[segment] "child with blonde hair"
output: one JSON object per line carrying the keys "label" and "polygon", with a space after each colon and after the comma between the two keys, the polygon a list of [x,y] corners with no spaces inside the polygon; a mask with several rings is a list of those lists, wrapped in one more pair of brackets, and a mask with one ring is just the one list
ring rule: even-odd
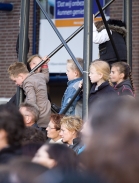
{"label": "child with blonde hair", "polygon": [[[31,56],[30,56],[28,60],[27,61],[27,67],[29,71],[29,72],[43,60],[45,60],[47,59],[47,56],[46,56],[42,58],[40,55],[36,54]],[[47,63],[45,63],[35,71],[35,73],[39,73],[40,72],[44,74],[46,79],[46,83],[50,82],[49,81],[49,71]],[[50,59],[47,60],[48,62]]]}
{"label": "child with blonde hair", "polygon": [[89,75],[92,86],[90,91],[89,100],[89,106],[92,106],[95,102],[104,98],[112,96],[112,97],[117,95],[115,91],[112,86],[111,86],[109,82],[110,68],[108,63],[104,61],[100,60],[96,60],[92,62],[90,66],[90,71]]}
{"label": "child with blonde hair", "polygon": [[[67,71],[66,73],[68,78],[68,82],[67,84],[68,86],[64,94],[62,99],[61,108],[59,113],[61,114],[62,112],[66,107],[70,101],[73,97],[79,87],[78,88],[79,83],[82,79],[82,74],[72,59],[68,59],[70,60],[67,60]],[[82,117],[82,104],[81,97],[78,95],[66,113],[66,115],[74,115]],[[76,58],[79,63],[83,69],[83,59],[79,58]]]}
{"label": "child with blonde hair", "polygon": [[113,64],[112,63],[110,77],[111,82],[115,83],[114,88],[117,93],[121,96],[126,95],[133,96],[134,98],[134,89],[132,77],[131,73],[131,69],[129,65],[127,63],[123,62],[117,62]]}
{"label": "child with blonde hair", "polygon": [[17,86],[22,87],[25,93],[26,97],[25,102],[30,103],[36,107],[39,111],[40,112],[39,119],[37,122],[38,126],[44,128],[46,128],[50,120],[51,106],[49,99],[48,101],[47,90],[46,79],[43,73],[29,73],[29,72],[25,64],[21,62],[15,62],[15,63],[10,65],[8,69],[8,72],[11,80],[13,80]]}

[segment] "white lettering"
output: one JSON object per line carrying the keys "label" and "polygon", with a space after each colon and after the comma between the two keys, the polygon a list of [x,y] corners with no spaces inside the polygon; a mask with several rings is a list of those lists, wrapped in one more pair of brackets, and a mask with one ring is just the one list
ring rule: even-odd
{"label": "white lettering", "polygon": [[65,2],[58,1],[57,3],[57,7],[64,7],[65,6]]}

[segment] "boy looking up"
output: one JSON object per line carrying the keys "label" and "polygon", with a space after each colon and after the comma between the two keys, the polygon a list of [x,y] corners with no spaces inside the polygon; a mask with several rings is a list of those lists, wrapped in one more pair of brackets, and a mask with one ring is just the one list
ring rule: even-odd
{"label": "boy looking up", "polygon": [[[67,60],[67,72],[66,72],[68,79],[67,88],[63,96],[61,106],[60,113],[64,110],[70,101],[73,97],[79,87],[79,83],[82,79],[82,74],[72,59],[68,59],[70,60]],[[82,117],[82,104],[81,97],[78,95],[66,113],[66,115],[74,115]],[[76,58],[79,63],[83,69],[83,59],[79,58]]]}
{"label": "boy looking up", "polygon": [[39,119],[37,122],[38,126],[44,128],[46,128],[50,120],[50,116],[51,106],[47,96],[47,92],[46,79],[43,73],[29,73],[29,72],[25,64],[20,62],[16,62],[16,63],[10,65],[8,69],[8,72],[11,80],[13,80],[17,86],[22,87],[25,93],[26,97],[25,102],[30,103],[36,107],[39,111],[40,112]]}

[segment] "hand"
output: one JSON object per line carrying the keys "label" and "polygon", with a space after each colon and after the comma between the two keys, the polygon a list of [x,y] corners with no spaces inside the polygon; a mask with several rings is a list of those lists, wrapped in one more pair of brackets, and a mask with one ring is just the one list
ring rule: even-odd
{"label": "hand", "polygon": [[43,57],[42,60],[46,61],[44,60],[48,60],[43,64],[47,64],[50,60],[50,57],[49,59],[47,56]]}
{"label": "hand", "polygon": [[82,79],[79,83],[78,87],[81,88],[82,88],[83,82],[83,81]]}

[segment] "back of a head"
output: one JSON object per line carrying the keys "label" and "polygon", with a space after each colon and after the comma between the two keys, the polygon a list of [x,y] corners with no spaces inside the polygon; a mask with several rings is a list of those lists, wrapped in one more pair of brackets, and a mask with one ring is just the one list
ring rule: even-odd
{"label": "back of a head", "polygon": [[21,143],[24,131],[25,128],[23,118],[19,111],[18,110],[15,106],[8,105],[2,104],[4,105],[0,105],[0,129],[6,130],[5,131],[7,134],[7,140],[9,145],[20,145]]}
{"label": "back of a head", "polygon": [[[79,77],[82,77],[82,73],[80,71],[77,66],[72,59],[68,59],[67,62],[67,63],[71,63],[72,64],[71,69],[73,70],[77,70],[79,73]],[[83,67],[83,59],[78,57],[76,59],[80,65],[81,67],[82,69]]]}
{"label": "back of a head", "polygon": [[47,152],[48,152],[50,158],[55,160],[57,163],[57,167],[61,168],[62,170],[66,172],[75,170],[77,165],[77,157],[74,151],[66,146],[67,145],[59,144],[47,144],[48,148]]}
{"label": "back of a head", "polygon": [[[90,138],[90,148],[89,145],[86,149],[86,154],[84,154],[84,161],[89,171],[93,172],[94,171],[99,172],[100,176],[104,176],[104,181],[106,177],[106,179],[111,182],[127,183],[134,182],[138,182],[139,178],[138,173],[139,167],[137,162],[139,161],[138,155],[139,151],[139,125],[138,120],[139,116],[138,112],[139,108],[139,104],[134,100],[127,100],[119,98],[120,99],[112,99],[108,103],[106,100],[99,103],[96,107],[96,109],[93,114],[90,122],[90,126],[92,130],[92,135]],[[133,171],[136,169],[138,171]]]}
{"label": "back of a head", "polygon": [[11,177],[14,176],[16,178],[17,182],[22,183],[28,183],[35,182],[35,179],[42,174],[48,170],[47,168],[41,165],[30,161],[31,160],[25,157],[21,157],[23,158],[17,158],[13,160],[15,161],[11,161],[9,164],[9,168],[11,176]]}
{"label": "back of a head", "polygon": [[23,137],[22,144],[31,143],[45,143],[46,139],[46,134],[38,129],[34,127],[26,127],[24,131]]}

